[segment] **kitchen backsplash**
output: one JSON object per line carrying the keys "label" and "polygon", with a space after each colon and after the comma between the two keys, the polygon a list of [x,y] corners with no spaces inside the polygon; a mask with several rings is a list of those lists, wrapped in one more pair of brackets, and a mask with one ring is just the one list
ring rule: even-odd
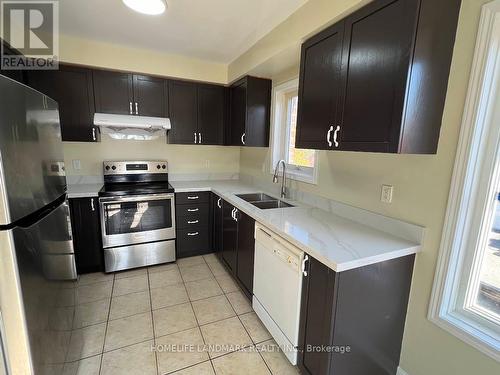
{"label": "kitchen backsplash", "polygon": [[[69,182],[75,183],[84,180],[89,183],[100,182],[102,178],[102,161],[107,160],[167,160],[169,164],[169,172],[171,180],[214,179],[232,179],[237,178],[239,173],[240,147],[192,145],[175,145],[167,144],[164,137],[151,141],[137,141],[115,140],[103,135],[101,142],[93,143],[64,142],[64,151],[66,170]],[[78,169],[78,160],[80,169]]]}

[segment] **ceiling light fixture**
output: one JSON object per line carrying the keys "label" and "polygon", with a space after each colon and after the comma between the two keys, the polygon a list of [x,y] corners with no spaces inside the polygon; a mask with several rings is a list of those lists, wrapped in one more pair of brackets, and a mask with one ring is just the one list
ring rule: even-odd
{"label": "ceiling light fixture", "polygon": [[158,15],[164,13],[166,9],[167,5],[165,0],[123,0],[124,4],[133,10],[140,13],[150,15]]}

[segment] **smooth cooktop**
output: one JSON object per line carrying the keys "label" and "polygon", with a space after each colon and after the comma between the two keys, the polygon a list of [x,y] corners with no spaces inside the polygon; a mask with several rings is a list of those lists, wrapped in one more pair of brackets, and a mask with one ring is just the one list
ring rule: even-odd
{"label": "smooth cooktop", "polygon": [[117,196],[138,195],[151,194],[170,193],[174,193],[174,188],[167,182],[147,182],[143,183],[111,183],[105,184],[99,193],[99,196]]}

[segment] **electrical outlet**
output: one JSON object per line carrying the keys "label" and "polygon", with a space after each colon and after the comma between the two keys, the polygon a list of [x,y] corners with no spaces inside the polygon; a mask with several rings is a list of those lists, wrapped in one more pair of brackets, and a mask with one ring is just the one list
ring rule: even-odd
{"label": "electrical outlet", "polygon": [[74,159],[76,160],[72,160],[73,169],[76,170],[81,170],[81,161],[78,159]]}
{"label": "electrical outlet", "polygon": [[386,203],[390,203],[392,202],[393,194],[393,189],[394,189],[392,185],[382,185],[381,194],[381,202]]}

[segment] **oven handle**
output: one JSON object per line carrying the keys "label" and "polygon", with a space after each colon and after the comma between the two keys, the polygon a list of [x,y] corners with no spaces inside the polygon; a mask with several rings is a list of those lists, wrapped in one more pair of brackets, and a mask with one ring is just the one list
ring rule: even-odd
{"label": "oven handle", "polygon": [[168,194],[153,194],[141,195],[131,196],[109,197],[102,197],[98,199],[102,203],[112,203],[127,202],[146,201],[157,200],[170,199],[174,199],[174,193],[170,193]]}

